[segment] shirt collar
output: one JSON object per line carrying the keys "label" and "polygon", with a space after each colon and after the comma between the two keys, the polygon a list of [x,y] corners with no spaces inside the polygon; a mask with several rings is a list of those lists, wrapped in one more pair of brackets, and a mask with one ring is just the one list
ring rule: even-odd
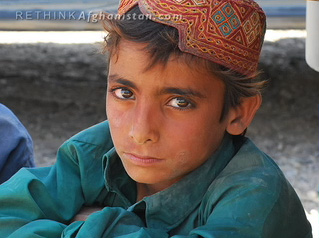
{"label": "shirt collar", "polygon": [[122,199],[123,207],[128,207],[135,203],[137,195],[136,182],[130,178],[126,172],[118,155],[114,147],[104,155],[103,162],[103,169],[105,172],[105,177],[104,175],[106,189],[111,192],[114,192]]}
{"label": "shirt collar", "polygon": [[[140,210],[146,207],[145,218],[148,227],[154,227],[163,229],[168,231],[179,225],[199,204],[211,183],[224,168],[234,155],[235,151],[230,134],[226,135],[223,140],[221,145],[217,151],[203,164],[198,168],[170,187],[151,196],[145,198],[139,202],[134,204],[131,202],[136,200],[136,184],[126,173],[119,158],[114,149],[113,149],[106,154],[108,158],[106,168],[106,185],[115,192],[123,195],[127,199],[126,204],[132,204],[128,209],[130,211],[135,211]],[[134,192],[132,191],[132,187],[134,187]]]}

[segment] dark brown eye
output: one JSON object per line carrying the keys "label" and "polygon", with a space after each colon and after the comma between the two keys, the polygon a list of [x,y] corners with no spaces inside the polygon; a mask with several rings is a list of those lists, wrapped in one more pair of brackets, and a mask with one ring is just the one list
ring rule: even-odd
{"label": "dark brown eye", "polygon": [[126,88],[119,88],[117,89],[116,89],[113,91],[116,97],[120,98],[121,99],[133,99],[134,97],[134,96],[133,92]]}
{"label": "dark brown eye", "polygon": [[180,97],[176,97],[178,98],[173,98],[169,103],[169,105],[175,108],[186,109],[192,107],[192,105],[187,99]]}

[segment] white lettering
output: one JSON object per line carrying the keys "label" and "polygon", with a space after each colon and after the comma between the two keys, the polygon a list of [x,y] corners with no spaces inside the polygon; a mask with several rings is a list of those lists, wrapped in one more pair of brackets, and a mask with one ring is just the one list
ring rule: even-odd
{"label": "white lettering", "polygon": [[35,11],[36,15],[36,19],[39,20],[40,19],[40,15],[41,11]]}
{"label": "white lettering", "polygon": [[87,21],[89,23],[91,19],[92,15],[92,11],[91,10],[88,14]]}
{"label": "white lettering", "polygon": [[[22,11],[17,11],[16,14],[16,20],[22,20],[23,20],[23,16],[21,15],[23,15]],[[18,18],[19,18],[20,19],[18,19]]]}
{"label": "white lettering", "polygon": [[78,19],[80,21],[81,20],[85,20],[85,15],[83,11],[82,11]]}
{"label": "white lettering", "polygon": [[26,18],[24,19],[28,20],[32,20],[32,11],[26,11]]}
{"label": "white lettering", "polygon": [[74,17],[75,11],[74,11],[70,13],[69,11],[69,19],[70,21],[72,17],[73,20],[76,20],[75,15]]}
{"label": "white lettering", "polygon": [[[48,12],[44,11],[43,18],[43,20],[49,20],[51,19],[51,15],[50,12]],[[48,18],[49,19],[47,19],[47,18]]]}

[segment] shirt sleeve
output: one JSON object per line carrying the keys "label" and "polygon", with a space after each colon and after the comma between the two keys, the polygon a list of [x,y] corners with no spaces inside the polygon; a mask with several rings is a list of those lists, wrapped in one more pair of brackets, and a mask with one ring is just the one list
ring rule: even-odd
{"label": "shirt sleeve", "polygon": [[[110,237],[131,238],[166,238],[170,237],[175,238],[233,238],[253,238],[264,237],[275,238],[280,236],[263,236],[259,228],[263,224],[259,224],[259,227],[253,227],[256,223],[262,223],[262,216],[257,215],[261,210],[257,207],[250,209],[247,205],[243,197],[244,193],[239,194],[233,194],[231,198],[226,199],[213,210],[215,211],[211,211],[206,223],[193,229],[187,235],[176,235],[170,236],[168,231],[151,228],[147,228],[140,218],[134,213],[121,208],[108,207],[99,212],[93,214],[84,222],[76,222],[65,229],[62,238],[68,238],[75,237],[79,238],[96,237],[106,238]],[[247,209],[242,209],[244,204]],[[247,220],[251,217],[251,221]],[[257,219],[257,221],[253,221],[253,219]],[[229,206],[232,206],[231,211]]]}
{"label": "shirt sleeve", "polygon": [[165,231],[158,229],[149,228],[145,227],[143,222],[135,213],[128,211],[123,208],[117,207],[106,207],[101,211],[91,214],[85,222],[74,222],[63,231],[62,238],[70,238],[74,237],[81,238],[97,238],[95,237],[104,238],[114,237],[127,238],[168,238],[169,236]]}
{"label": "shirt sleeve", "polygon": [[[188,234],[171,236],[168,231],[158,229],[148,228],[139,217],[134,213],[118,207],[108,207],[99,212],[94,213],[84,222],[75,222],[64,230],[62,237],[67,238],[75,237],[80,238],[95,237],[144,238],[166,238],[170,237],[175,238],[269,238],[280,238],[284,237],[299,238],[312,238],[310,226],[304,214],[302,207],[299,203],[299,199],[293,194],[288,182],[276,183],[276,179],[272,180],[263,179],[259,176],[256,177],[252,172],[251,176],[238,177],[234,176],[222,181],[224,184],[220,191],[211,191],[210,196],[206,197],[205,206],[199,208],[200,219],[205,220],[202,224],[190,230]],[[250,184],[246,179],[250,177]],[[216,199],[220,201],[215,203]]]}
{"label": "shirt sleeve", "polygon": [[[8,181],[0,186],[0,237],[21,238],[31,237],[36,238],[60,237],[62,232],[74,216],[84,204],[91,205],[98,197],[103,187],[103,179],[99,180],[95,178],[102,178],[101,160],[95,159],[94,154],[98,149],[91,145],[84,144],[79,147],[80,142],[75,143],[68,141],[59,149],[57,157],[57,162],[53,167],[28,169],[22,169]],[[91,150],[92,161],[81,157],[81,150]],[[84,171],[90,171],[91,169],[96,172],[83,175]],[[91,183],[91,187],[86,185]]]}

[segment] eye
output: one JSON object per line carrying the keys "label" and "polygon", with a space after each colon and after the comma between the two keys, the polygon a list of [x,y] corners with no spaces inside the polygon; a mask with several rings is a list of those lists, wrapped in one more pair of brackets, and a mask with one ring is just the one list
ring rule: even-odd
{"label": "eye", "polygon": [[117,98],[122,99],[134,99],[134,95],[132,91],[126,88],[117,88],[111,91],[113,92],[113,93]]}
{"label": "eye", "polygon": [[193,107],[193,104],[188,100],[182,97],[176,97],[178,98],[173,98],[168,104],[168,105],[178,109],[188,109]]}

